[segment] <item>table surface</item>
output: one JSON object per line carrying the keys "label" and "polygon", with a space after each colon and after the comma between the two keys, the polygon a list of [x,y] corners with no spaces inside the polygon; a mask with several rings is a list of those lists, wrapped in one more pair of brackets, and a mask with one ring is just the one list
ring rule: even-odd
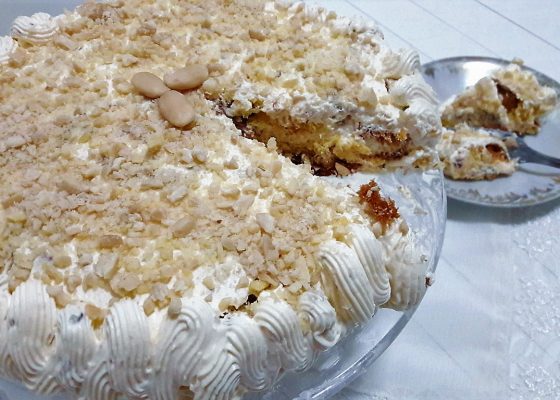
{"label": "table surface", "polygon": [[[391,347],[360,377],[336,396],[336,400],[479,399],[560,399],[560,240],[560,201],[533,208],[506,210],[475,207],[450,200],[446,236],[435,284],[429,291],[414,317]],[[508,59],[520,57],[530,66],[560,81],[560,0],[320,0],[318,4],[348,16],[359,16],[377,21],[391,47],[411,47],[417,49],[423,62],[441,58],[465,55],[483,55]],[[5,28],[23,10],[57,12],[78,2],[70,0],[57,1],[55,6],[49,1],[1,0],[0,27]]]}

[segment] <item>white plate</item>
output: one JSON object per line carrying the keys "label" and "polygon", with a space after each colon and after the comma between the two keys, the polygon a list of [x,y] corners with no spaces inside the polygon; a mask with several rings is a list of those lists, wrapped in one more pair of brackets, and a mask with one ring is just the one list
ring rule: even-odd
{"label": "white plate", "polygon": [[[520,207],[540,204],[560,197],[560,169],[536,164],[521,164],[513,175],[506,177],[501,177],[491,181],[462,181],[445,179],[445,185],[448,197],[477,205],[500,207]],[[433,61],[422,66],[422,72],[426,80],[435,89],[439,100],[443,102],[452,96],[461,92],[468,86],[472,86],[481,78],[510,63],[509,61],[485,57],[457,57]],[[525,141],[532,148],[547,155],[560,158],[560,105],[554,110],[543,119],[540,131],[536,136],[526,136]],[[524,67],[534,73],[540,83],[554,89],[560,97],[560,84],[554,80],[541,73],[530,68]]]}

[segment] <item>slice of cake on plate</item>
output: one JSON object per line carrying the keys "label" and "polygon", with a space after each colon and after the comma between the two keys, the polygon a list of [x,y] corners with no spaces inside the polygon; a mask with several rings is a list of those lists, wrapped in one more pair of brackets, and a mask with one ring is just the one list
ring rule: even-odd
{"label": "slice of cake on plate", "polygon": [[554,108],[557,102],[557,93],[551,88],[541,85],[530,71],[522,69],[519,65],[514,63],[496,71],[490,76],[482,78],[474,85],[452,99],[444,105],[442,113],[442,124],[447,127],[452,127],[458,124],[465,123],[471,126],[510,131],[520,134],[536,134],[539,129],[540,119]]}
{"label": "slice of cake on plate", "polygon": [[515,160],[510,158],[507,147],[502,140],[493,136],[485,130],[470,127],[463,124],[454,128],[444,129],[442,140],[437,146],[443,165],[445,176],[452,179],[463,180],[488,180],[503,176],[511,175],[515,171],[516,165]]}
{"label": "slice of cake on plate", "polygon": [[0,39],[0,375],[21,381],[30,389],[46,394],[65,391],[74,396],[91,400],[119,398],[239,398],[244,392],[268,389],[286,372],[307,369],[320,351],[333,347],[348,328],[371,318],[379,306],[404,309],[417,305],[426,289],[426,261],[393,200],[384,197],[375,181],[365,184],[358,193],[313,176],[311,164],[295,165],[289,157],[310,161],[319,171],[345,171],[358,165],[372,167],[395,162],[418,166],[427,164],[440,131],[432,93],[417,73],[417,55],[388,50],[376,28],[339,18],[327,11],[287,2],[233,1],[136,1],[85,4],[72,13],[53,18],[43,13],[16,19],[11,36]]}

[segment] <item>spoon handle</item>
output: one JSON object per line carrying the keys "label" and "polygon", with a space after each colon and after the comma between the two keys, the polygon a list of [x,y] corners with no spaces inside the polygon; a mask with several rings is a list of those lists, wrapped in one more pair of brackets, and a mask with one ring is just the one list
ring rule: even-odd
{"label": "spoon handle", "polygon": [[560,159],[543,154],[529,147],[522,138],[518,137],[516,141],[517,141],[518,148],[512,152],[515,157],[519,158],[519,161],[523,163],[533,163],[551,166],[556,168],[560,168]]}

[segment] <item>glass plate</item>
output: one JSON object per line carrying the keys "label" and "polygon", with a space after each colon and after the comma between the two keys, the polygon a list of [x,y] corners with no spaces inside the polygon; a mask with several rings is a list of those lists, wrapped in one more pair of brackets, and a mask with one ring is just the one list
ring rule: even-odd
{"label": "glass plate", "polygon": [[[529,163],[520,165],[513,175],[506,177],[501,177],[491,181],[462,181],[445,179],[445,185],[448,197],[477,205],[500,207],[521,207],[535,205],[560,198],[560,170],[556,168]],[[433,61],[423,65],[422,70],[425,79],[435,90],[441,103],[462,91],[468,86],[472,86],[481,78],[488,75],[498,68],[508,65],[511,61],[486,57],[456,57]],[[543,119],[540,131],[536,136],[525,136],[526,143],[535,150],[554,157],[560,157],[560,105]],[[534,73],[540,84],[553,88],[560,98],[560,84],[546,75],[527,67],[522,67]]]}
{"label": "glass plate", "polygon": [[[291,399],[324,399],[330,397],[358,376],[392,343],[415,312],[415,308],[402,312],[385,309],[379,309],[371,320],[359,327],[354,329],[334,347],[321,355],[311,369],[304,373],[288,374],[271,390],[265,393],[255,393],[247,395],[246,399],[286,400]],[[401,213],[406,219],[411,230],[415,235],[418,246],[427,257],[427,271],[434,272],[440,255],[445,227],[446,213],[446,201],[441,170],[433,170],[424,172],[415,171],[410,173],[372,174],[358,173],[346,178],[324,178],[349,185],[355,189],[375,178],[385,194],[395,199]],[[44,11],[54,15],[62,13],[64,8],[71,9],[83,2],[75,0],[60,0],[42,3],[21,3],[10,0],[8,9],[0,15],[0,34],[8,34],[11,22],[17,15],[29,15],[35,12]],[[20,385],[0,378],[0,400],[45,400],[45,397],[37,395],[27,390]],[[52,400],[67,400],[68,396],[59,395],[48,398]]]}
{"label": "glass plate", "polygon": [[[395,339],[415,312],[416,308],[402,312],[381,308],[368,322],[354,329],[334,347],[320,355],[311,368],[304,373],[288,374],[271,390],[265,393],[253,393],[246,396],[247,400],[265,399],[270,400],[311,399],[324,399],[330,397],[362,373]],[[330,177],[323,179],[348,185],[356,190],[363,184],[375,178],[384,193],[394,199],[414,235],[418,247],[427,258],[427,272],[435,272],[443,241],[446,217],[446,198],[444,193],[442,172],[437,170],[423,172],[415,171],[407,173],[399,172],[388,174],[357,173],[349,177],[341,178]],[[45,400],[45,398],[32,393],[17,384],[0,379],[0,400]],[[62,395],[49,398],[53,400],[68,400],[67,396]]]}

